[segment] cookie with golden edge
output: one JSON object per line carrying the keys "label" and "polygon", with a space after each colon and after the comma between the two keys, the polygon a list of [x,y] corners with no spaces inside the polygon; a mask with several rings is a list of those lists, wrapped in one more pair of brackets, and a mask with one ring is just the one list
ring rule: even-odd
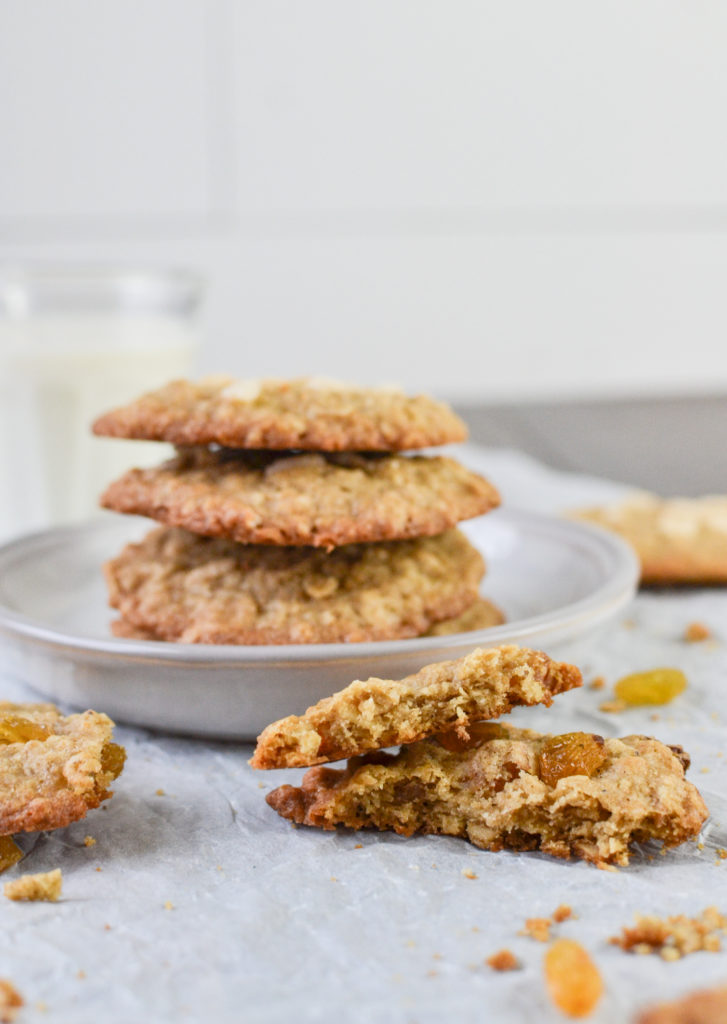
{"label": "cookie with golden edge", "polygon": [[131,470],[108,487],[101,499],[102,506],[123,513],[138,514],[203,535],[222,537],[244,543],[317,546],[330,549],[344,544],[438,535],[461,521],[487,512],[499,505],[499,494],[485,479],[449,458],[436,457],[334,453],[279,454],[189,447],[158,468]]}
{"label": "cookie with golden edge", "polygon": [[404,746],[396,756],[380,752],[351,759],[342,771],[318,765],[307,772],[300,787],[282,786],[267,795],[266,802],[287,820],[331,830],[339,826],[392,830],[400,834],[429,833],[461,837],[486,850],[539,850],[560,858],[578,857],[601,867],[628,864],[631,843],[654,840],[671,848],[697,835],[708,812],[697,789],[684,778],[684,753],[642,736],[598,740],[602,755],[581,774],[542,772],[543,750],[562,739],[489,722],[473,726],[468,742],[459,743],[452,733]]}
{"label": "cookie with golden edge", "polygon": [[244,545],[222,539],[202,537],[179,528],[157,528],[139,543],[131,544],[105,566],[111,604],[130,627],[153,632],[159,639],[212,644],[293,644],[370,641],[418,636],[436,622],[458,615],[475,601],[485,566],[480,554],[459,531],[451,530],[430,538],[344,546],[328,552],[316,548]]}
{"label": "cookie with golden edge", "polygon": [[122,771],[125,758],[124,749],[112,740],[113,723],[106,715],[91,711],[65,716],[52,704],[19,704],[0,701],[0,835],[60,828],[85,817],[88,811],[113,795],[109,787]]}
{"label": "cookie with golden edge", "polygon": [[195,381],[176,380],[98,418],[92,428],[97,435],[166,441],[179,445],[217,444],[233,448],[314,450],[321,451],[399,451],[462,441],[468,436],[465,425],[448,406],[425,395],[410,397],[398,390],[387,388],[361,388],[322,378],[311,377],[288,380],[238,380],[223,375]]}
{"label": "cookie with golden edge", "polygon": [[641,563],[641,579],[644,584],[712,584],[727,583],[727,496],[718,495],[695,498],[663,499],[648,493],[640,493],[621,503],[574,511],[570,517],[594,523],[618,534],[633,547]]}
{"label": "cookie with golden edge", "polygon": [[574,666],[553,661],[545,653],[509,645],[486,650],[479,648],[459,659],[432,664],[401,680],[370,679],[356,681],[310,708],[301,716],[291,716],[269,725],[260,736],[250,765],[265,769],[312,765],[343,759],[388,746],[410,743],[450,729],[466,739],[471,723],[509,713],[515,705],[551,704],[553,696],[582,684],[580,671]]}

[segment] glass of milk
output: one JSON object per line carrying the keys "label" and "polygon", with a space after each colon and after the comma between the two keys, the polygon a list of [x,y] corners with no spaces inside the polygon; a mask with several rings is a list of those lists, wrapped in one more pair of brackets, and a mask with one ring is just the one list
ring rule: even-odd
{"label": "glass of milk", "polygon": [[86,518],[98,510],[98,496],[105,485],[131,465],[151,465],[170,450],[164,445],[99,438],[90,434],[94,417],[174,378],[190,376],[197,345],[196,315],[202,298],[203,280],[189,272],[85,268],[0,268],[0,541],[23,532]]}

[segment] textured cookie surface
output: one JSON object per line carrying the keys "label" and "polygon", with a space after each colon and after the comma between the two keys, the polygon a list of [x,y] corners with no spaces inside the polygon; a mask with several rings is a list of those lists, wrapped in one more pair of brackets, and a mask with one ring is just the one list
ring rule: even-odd
{"label": "textured cookie surface", "polygon": [[130,544],[105,567],[111,602],[128,625],[153,632],[160,639],[194,643],[273,644],[353,642],[418,636],[436,622],[459,614],[475,601],[484,566],[481,556],[460,532],[452,530],[431,538],[345,546],[329,552],[314,548],[249,545],[202,537],[177,528],[157,528],[138,544]]}
{"label": "textured cookie surface", "polygon": [[426,396],[409,397],[396,390],[357,388],[313,377],[290,380],[237,380],[227,377],[214,377],[195,382],[179,380],[144,395],[128,405],[102,415],[94,424],[94,432],[101,435],[166,441],[182,445],[215,443],[233,448],[318,450],[323,451],[396,451],[465,440],[467,428],[449,407]]}
{"label": "textured cookie surface", "polygon": [[107,716],[93,711],[64,716],[51,704],[15,704],[0,701],[0,834],[51,829],[65,826],[84,817],[89,809],[94,808],[112,795],[108,787],[123,769],[124,749],[111,741],[113,724]]}
{"label": "textured cookie surface", "polygon": [[619,534],[634,548],[641,562],[643,582],[656,584],[683,583],[727,583],[727,496],[711,496],[689,499],[662,499],[650,494],[640,494],[620,504],[581,510],[573,513],[572,517],[592,522]]}
{"label": "textured cookie surface", "polygon": [[333,547],[347,543],[401,539],[439,534],[465,519],[485,513],[500,504],[496,489],[481,477],[448,458],[306,453],[298,455],[187,448],[162,466],[152,469],[132,469],[110,486],[101,499],[101,505],[119,512],[143,515],[208,536],[218,536],[244,543]]}
{"label": "textured cookie surface", "polygon": [[490,628],[502,624],[506,621],[503,612],[492,602],[485,598],[480,597],[468,608],[462,613],[454,618],[445,620],[429,628],[424,635],[429,636],[444,636]]}
{"label": "textured cookie surface", "polygon": [[581,684],[581,672],[572,665],[555,662],[542,652],[510,645],[484,650],[479,648],[463,658],[432,664],[401,680],[368,679],[355,681],[341,691],[311,707],[301,716],[290,716],[268,726],[260,736],[251,764],[256,768],[275,768],[312,765],[341,759],[389,746],[410,743],[439,732],[454,730],[458,736],[467,738],[470,723],[501,716],[517,705],[551,704],[554,695]]}
{"label": "textured cookie surface", "polygon": [[724,1024],[727,1020],[727,986],[721,986],[716,988],[694,992],[681,999],[667,1003],[662,1003],[642,1011],[636,1019],[635,1024]]}
{"label": "textured cookie surface", "polygon": [[540,773],[543,748],[555,739],[489,722],[474,727],[469,744],[457,748],[450,735],[405,746],[396,756],[380,752],[352,759],[343,771],[320,766],[308,770],[300,787],[281,786],[265,798],[280,815],[294,822],[329,829],[337,827],[390,829],[406,836],[419,832],[460,836],[485,849],[541,850],[557,857],[578,857],[599,865],[628,863],[630,842],[659,840],[668,848],[696,835],[708,813],[698,790],[684,778],[683,757],[658,741],[640,736],[601,740],[604,758],[594,774],[574,774],[545,782]]}

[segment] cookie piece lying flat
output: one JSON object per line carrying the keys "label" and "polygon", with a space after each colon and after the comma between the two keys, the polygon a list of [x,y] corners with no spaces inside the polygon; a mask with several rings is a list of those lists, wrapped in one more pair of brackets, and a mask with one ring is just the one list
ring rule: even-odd
{"label": "cookie piece lying flat", "polygon": [[344,546],[329,553],[310,547],[281,547],[249,545],[201,537],[178,528],[158,528],[137,544],[130,544],[105,567],[111,603],[129,625],[154,632],[160,639],[213,644],[275,644],[353,642],[418,636],[436,622],[459,614],[475,601],[485,566],[479,553],[459,531],[451,530],[431,538]]}
{"label": "cookie piece lying flat", "polygon": [[710,989],[698,991],[673,1002],[662,1003],[642,1011],[636,1019],[636,1024],[723,1024],[727,1019],[727,985]]}
{"label": "cookie piece lying flat", "polygon": [[189,447],[158,468],[131,470],[108,487],[100,504],[118,512],[138,514],[203,535],[222,537],[244,543],[333,547],[348,543],[401,539],[439,534],[461,521],[490,511],[499,504],[499,496],[493,485],[451,459],[440,457],[309,453],[296,455],[228,450],[215,451]]}
{"label": "cookie piece lying flat", "polygon": [[709,496],[698,498],[662,499],[645,492],[617,505],[585,509],[572,513],[571,517],[595,523],[618,534],[633,547],[641,562],[641,578],[643,583],[654,584],[687,583],[706,584],[727,582],[727,496]]}
{"label": "cookie piece lying flat", "polygon": [[595,771],[542,780],[541,761],[546,746],[560,739],[486,722],[474,727],[471,742],[458,748],[451,735],[406,746],[395,756],[380,752],[351,760],[344,771],[318,766],[307,771],[300,788],[287,785],[270,792],[265,799],[281,816],[294,822],[330,829],[337,827],[390,829],[407,836],[419,832],[459,836],[484,849],[540,850],[561,858],[578,857],[600,866],[628,863],[630,842],[658,840],[666,847],[676,846],[697,834],[708,813],[698,790],[684,778],[683,754],[644,736],[599,740],[604,756]]}
{"label": "cookie piece lying flat", "polygon": [[195,381],[177,380],[97,419],[92,428],[97,435],[166,441],[182,445],[215,443],[233,448],[292,449],[331,451],[397,451],[462,441],[468,435],[464,424],[449,407],[427,396],[408,397],[398,390],[358,388],[319,378],[302,378],[291,380],[240,380],[219,376]]}
{"label": "cookie piece lying flat", "polygon": [[342,759],[385,747],[412,742],[451,729],[466,740],[470,723],[508,713],[515,705],[551,704],[554,695],[581,685],[581,672],[573,665],[555,662],[542,652],[509,645],[486,650],[478,648],[464,658],[427,665],[417,673],[400,680],[371,679],[356,682],[310,708],[301,716],[290,716],[268,726],[260,736],[251,764],[255,768],[276,768],[311,765]]}
{"label": "cookie piece lying flat", "polygon": [[506,621],[503,612],[493,603],[487,599],[480,597],[467,609],[460,615],[437,624],[426,631],[425,636],[445,636],[489,628],[502,624]]}
{"label": "cookie piece lying flat", "polygon": [[88,810],[96,807],[112,795],[109,786],[122,771],[125,755],[123,748],[112,741],[113,723],[106,715],[91,711],[65,717],[52,704],[16,704],[0,701],[0,835],[60,828],[84,818]]}

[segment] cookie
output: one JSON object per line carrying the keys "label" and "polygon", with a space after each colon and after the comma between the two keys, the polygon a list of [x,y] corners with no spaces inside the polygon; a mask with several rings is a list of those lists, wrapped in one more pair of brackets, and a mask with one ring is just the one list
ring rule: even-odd
{"label": "cookie", "polygon": [[60,828],[84,818],[88,810],[96,807],[112,795],[109,786],[122,771],[125,755],[123,748],[112,741],[113,722],[105,715],[92,711],[65,717],[52,704],[16,704],[0,701],[0,835]]}
{"label": "cookie", "polygon": [[430,538],[344,546],[329,553],[316,548],[249,545],[201,537],[179,528],[157,528],[138,544],[130,544],[105,567],[111,604],[129,625],[154,632],[160,639],[213,644],[275,644],[357,642],[418,636],[436,622],[459,614],[475,601],[484,566],[481,556],[460,532],[452,530]]}
{"label": "cookie", "polygon": [[486,480],[447,457],[307,453],[294,455],[265,452],[216,451],[189,447],[157,469],[133,469],[109,486],[101,499],[102,506],[123,513],[138,514],[203,535],[221,537],[244,543],[317,546],[330,549],[348,543],[402,539],[439,534],[461,521],[487,512],[499,504],[499,494]]}
{"label": "cookie", "polygon": [[318,450],[323,451],[398,451],[462,441],[468,435],[464,424],[449,407],[427,396],[410,397],[395,389],[366,389],[313,377],[285,380],[238,380],[217,375],[194,382],[179,379],[99,417],[92,427],[96,435],[166,441],[180,445],[217,444],[233,448]]}
{"label": "cookie", "polygon": [[425,636],[444,636],[490,628],[502,624],[506,621],[503,613],[496,605],[487,599],[480,597],[464,612],[454,618],[442,621],[426,631]]}
{"label": "cookie", "polygon": [[591,522],[617,533],[633,547],[641,563],[641,580],[647,584],[711,584],[727,582],[727,496],[709,496],[698,498],[663,499],[645,492],[617,505],[592,508],[574,512],[571,517]]}
{"label": "cookie", "polygon": [[307,710],[303,716],[290,716],[268,726],[259,737],[251,766],[265,769],[313,765],[347,758],[377,749],[411,742],[451,729],[466,740],[470,724],[509,713],[514,706],[542,703],[549,706],[555,694],[581,685],[581,672],[572,665],[555,662],[542,652],[509,645],[486,650],[478,648],[464,658],[427,665],[417,673],[400,680],[378,679],[358,680]]}
{"label": "cookie", "polygon": [[714,988],[698,991],[672,1002],[658,1004],[641,1012],[636,1019],[635,1024],[723,1024],[727,1019],[727,985]]}
{"label": "cookie", "polygon": [[269,793],[265,800],[283,817],[294,822],[329,829],[342,826],[391,830],[407,836],[419,832],[463,837],[485,850],[539,850],[561,858],[578,857],[599,866],[628,864],[631,842],[657,840],[669,848],[697,835],[708,812],[697,789],[685,779],[683,759],[669,747],[641,735],[600,741],[604,759],[592,773],[542,778],[542,755],[547,746],[560,738],[485,722],[472,728],[469,744],[455,744],[452,733],[403,747],[397,755],[379,752],[352,759],[343,771],[320,766],[309,769],[299,787],[284,785]]}

